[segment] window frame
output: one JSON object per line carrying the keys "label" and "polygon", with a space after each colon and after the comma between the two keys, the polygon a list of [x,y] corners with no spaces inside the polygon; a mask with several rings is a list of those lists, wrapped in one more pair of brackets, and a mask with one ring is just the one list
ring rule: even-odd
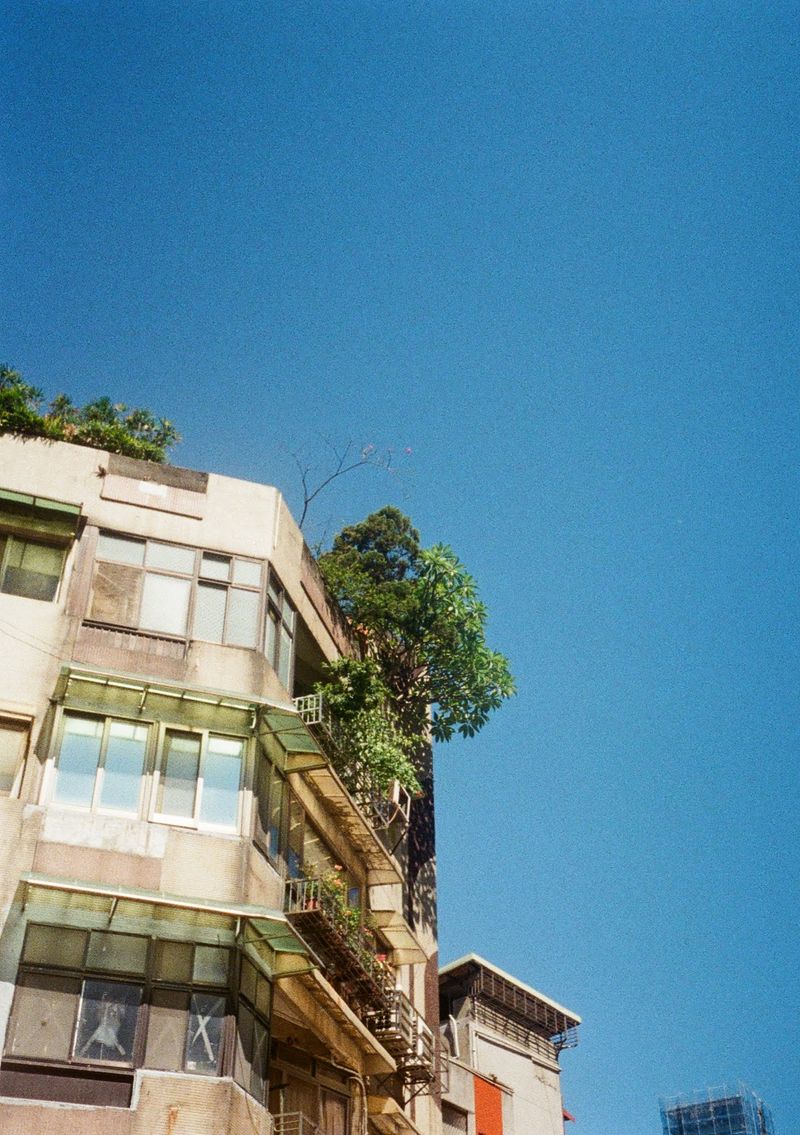
{"label": "window frame", "polygon": [[[32,599],[38,602],[58,603],[63,594],[67,563],[83,519],[80,505],[38,496],[2,487],[0,491],[0,593],[13,597]],[[14,540],[21,544],[47,548],[60,554],[60,562],[53,595],[46,597],[22,594],[4,589],[10,553]]]}
{"label": "window frame", "polygon": [[[253,791],[253,808],[254,816],[253,843],[283,879],[302,878],[308,868],[307,851],[311,839],[315,840],[325,852],[329,865],[323,867],[323,873],[334,870],[342,861],[308,813],[299,796],[292,788],[287,779],[263,753],[259,752],[256,757],[258,763],[255,771]],[[362,899],[366,894],[366,881],[348,866],[342,866],[347,885],[347,905],[363,908]],[[290,871],[290,855],[295,849],[290,846],[292,831],[292,816],[295,811],[299,814],[299,838],[301,850],[296,872]],[[272,832],[276,830],[272,823],[273,787],[280,784],[280,821],[278,827],[278,847],[273,847]],[[266,829],[261,821],[262,807],[270,822]],[[262,785],[265,786],[265,796],[261,798]]]}
{"label": "window frame", "polygon": [[[86,814],[115,816],[130,819],[141,819],[150,790],[148,782],[152,772],[154,737],[154,722],[134,718],[68,708],[62,711],[53,737],[51,759],[51,778],[47,794],[47,802],[57,807]],[[71,717],[103,722],[100,747],[94,777],[91,802],[88,807],[56,799],[55,794],[58,782],[59,764],[67,721]],[[148,733],[144,746],[136,811],[105,807],[100,803],[105,776],[109,740],[112,724],[116,722],[146,728]]]}
{"label": "window frame", "polygon": [[[195,641],[255,650],[259,650],[265,605],[265,583],[268,577],[266,561],[258,558],[124,532],[101,528],[92,566],[91,586],[84,620],[95,625],[123,628],[138,633],[185,642]],[[181,633],[141,625],[145,585],[148,576],[187,581],[189,588],[184,629]],[[136,618],[130,621],[114,620],[93,613],[98,569],[101,564],[121,565],[137,573],[141,581],[136,602]],[[199,605],[198,596],[201,587],[225,590],[225,605],[222,634],[220,640],[196,633],[195,623]],[[227,640],[230,633],[231,611],[231,594],[240,591],[259,596],[251,647]],[[192,572],[147,563],[150,545],[174,549],[193,554]],[[142,546],[142,562],[131,562],[106,556],[99,545],[104,536]],[[235,580],[235,561],[255,565],[260,573],[258,586]],[[203,560],[207,557],[228,560],[228,579],[223,579],[203,572]]]}
{"label": "window frame", "polygon": [[[18,598],[31,599],[38,602],[54,603],[58,601],[64,577],[64,573],[69,547],[59,542],[42,538],[37,534],[32,536],[11,531],[0,531],[0,593]],[[5,585],[7,573],[9,569],[9,555],[14,542],[23,545],[23,553],[28,546],[43,547],[60,553],[60,563],[57,577],[47,577],[56,579],[55,587],[52,596],[37,596],[7,589]]]}
{"label": "window frame", "polygon": [[[248,738],[241,735],[219,732],[208,728],[202,729],[164,723],[159,727],[147,818],[151,822],[223,834],[240,833],[242,824],[243,808],[243,793],[248,755]],[[233,826],[209,823],[200,819],[204,790],[204,775],[208,759],[209,742],[212,737],[240,742],[242,747],[240,761],[236,819]],[[171,813],[158,811],[158,799],[160,786],[163,780],[166,761],[166,741],[168,733],[201,738],[192,817],[181,816]]]}
{"label": "window frame", "polygon": [[[296,642],[298,613],[278,575],[270,563],[266,594],[266,605],[264,618],[263,653],[278,678],[287,690],[292,690],[293,686],[296,655]],[[287,639],[289,644],[289,658],[286,670],[286,681],[282,676],[282,668],[284,653],[284,644]],[[274,638],[270,649],[270,624],[274,626]]]}

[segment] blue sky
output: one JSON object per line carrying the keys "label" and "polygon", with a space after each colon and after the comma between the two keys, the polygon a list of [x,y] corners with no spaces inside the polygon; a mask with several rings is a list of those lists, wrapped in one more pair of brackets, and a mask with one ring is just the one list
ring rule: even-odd
{"label": "blue sky", "polygon": [[794,1135],[800,1110],[797,917],[798,711],[798,154],[798,12],[796,4],[145,3],[4,3],[3,357],[45,390],[147,405],[175,420],[185,437],[174,461],[280,485],[296,509],[300,498],[293,452],[325,472],[328,442],[394,448],[397,475],[359,469],[318,500],[307,533],[313,542],[389,500],[411,513],[426,542],[449,541],[476,576],[491,613],[491,640],[510,657],[520,693],[477,738],[437,752],[442,959],[475,950],[582,1014],[583,1044],[563,1057],[565,1099],[580,1135],[658,1135],[657,1097],[728,1079],[746,1079],[772,1105],[779,1135]]}

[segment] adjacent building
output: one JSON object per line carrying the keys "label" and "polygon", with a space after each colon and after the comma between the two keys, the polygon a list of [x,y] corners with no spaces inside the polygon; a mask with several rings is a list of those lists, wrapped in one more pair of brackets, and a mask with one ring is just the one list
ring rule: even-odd
{"label": "adjacent building", "polygon": [[663,1135],[775,1135],[770,1111],[761,1099],[750,1089],[741,1082],[731,1086],[709,1088],[689,1094],[659,1101]]}
{"label": "adjacent building", "polygon": [[[398,785],[382,796],[333,749],[325,706],[313,689],[324,663],[352,650],[346,627],[329,601],[304,540],[277,489],[232,478],[146,463],[65,443],[0,436],[0,1129],[4,1134],[103,1135],[436,1135],[440,1128],[436,1053],[438,1021],[434,854],[429,800],[410,801]],[[567,1034],[577,1019],[554,1007],[558,1028],[539,1024],[538,995],[530,994],[533,1017],[515,1012],[500,1030],[511,1048],[541,1045],[540,1067],[557,1083],[555,1034]],[[491,1025],[462,1016],[453,1003],[457,965],[444,989],[463,1052]]]}
{"label": "adjacent building", "polygon": [[560,1083],[560,1052],[576,1045],[579,1016],[473,953],[441,968],[439,977],[441,1029],[446,1053],[442,1111],[444,1135],[562,1135],[565,1121],[574,1118],[564,1109]]}

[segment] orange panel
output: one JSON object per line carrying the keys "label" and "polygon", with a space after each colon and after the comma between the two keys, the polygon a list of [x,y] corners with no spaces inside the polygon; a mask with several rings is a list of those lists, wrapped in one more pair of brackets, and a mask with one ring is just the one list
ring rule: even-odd
{"label": "orange panel", "polygon": [[502,1135],[503,1131],[502,1108],[502,1092],[496,1085],[476,1076],[474,1077],[475,1121],[477,1135]]}

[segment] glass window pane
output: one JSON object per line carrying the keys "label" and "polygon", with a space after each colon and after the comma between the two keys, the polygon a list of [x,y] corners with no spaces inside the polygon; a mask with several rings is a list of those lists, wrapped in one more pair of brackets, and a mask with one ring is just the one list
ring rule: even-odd
{"label": "glass window pane", "polygon": [[179,817],[194,818],[195,796],[199,766],[201,742],[199,736],[168,732],[165,739],[163,762],[163,769],[159,784],[157,809],[159,813]]}
{"label": "glass window pane", "polygon": [[101,807],[136,815],[138,811],[148,733],[147,727],[121,721],[112,721],[110,725],[100,800]]}
{"label": "glass window pane", "polygon": [[142,991],[141,986],[124,983],[95,980],[85,980],[83,986],[78,1018],[78,1026],[73,1052],[74,1059],[92,1062],[132,1063],[136,1026]]}
{"label": "glass window pane", "polygon": [[95,569],[89,612],[90,620],[123,626],[136,627],[138,623],[143,577],[141,569],[124,564],[97,562]]}
{"label": "glass window pane", "polygon": [[0,721],[0,795],[8,794],[12,789],[17,772],[24,756],[27,745],[29,727],[25,722]]}
{"label": "glass window pane", "polygon": [[225,1010],[225,995],[206,993],[193,993],[191,999],[189,1021],[186,1037],[186,1071],[202,1074],[216,1075],[219,1071]]}
{"label": "glass window pane", "polygon": [[69,1057],[81,982],[77,979],[48,974],[24,974],[19,977],[6,1042],[6,1052],[12,1056],[27,1056],[45,1059],[64,1060]]}
{"label": "glass window pane", "polygon": [[333,869],[336,861],[334,856],[329,850],[320,835],[310,824],[306,824],[304,834],[303,866],[306,873],[313,875],[322,875]]}
{"label": "glass window pane", "polygon": [[226,631],[226,640],[228,644],[251,648],[256,648],[258,641],[258,621],[260,602],[259,592],[243,590],[239,588],[230,588],[228,598],[228,617]]}
{"label": "glass window pane", "polygon": [[150,541],[147,545],[145,560],[146,566],[192,575],[194,571],[196,553],[194,549]]}
{"label": "glass window pane", "polygon": [[97,558],[133,565],[142,565],[144,561],[145,547],[145,541],[101,533],[98,540],[97,551]]}
{"label": "glass window pane", "polygon": [[96,931],[91,933],[87,961],[87,968],[107,971],[143,974],[146,970],[148,941],[146,937]]}
{"label": "glass window pane", "polygon": [[9,536],[5,564],[0,589],[7,594],[47,601],[55,599],[66,549]]}
{"label": "glass window pane", "polygon": [[256,995],[257,978],[258,976],[254,966],[247,959],[242,958],[240,980],[240,993],[253,1003],[255,1003]]}
{"label": "glass window pane", "polygon": [[70,928],[28,924],[23,953],[23,960],[29,963],[43,965],[47,964],[76,968],[82,968],[88,935],[86,931]]}
{"label": "glass window pane", "polygon": [[269,981],[263,974],[259,974],[258,977],[255,1004],[256,1009],[267,1019],[269,1020],[271,1000],[271,986]]}
{"label": "glass window pane", "polygon": [[274,772],[271,778],[269,801],[269,825],[268,829],[269,845],[269,854],[276,859],[282,851],[282,828],[284,789],[284,781]]}
{"label": "glass window pane", "polygon": [[292,640],[285,628],[281,625],[280,632],[280,654],[277,671],[280,681],[288,690],[290,682],[292,663]]}
{"label": "glass window pane", "polygon": [[200,813],[200,822],[234,828],[237,824],[239,791],[244,743],[240,740],[210,736],[203,772],[203,783]]}
{"label": "glass window pane", "polygon": [[237,1016],[236,1041],[236,1047],[234,1067],[234,1078],[245,1090],[250,1091],[252,1072],[252,1064],[254,1023],[255,1019],[252,1013],[244,1004],[240,1003]]}
{"label": "glass window pane", "polygon": [[230,953],[226,948],[197,945],[195,951],[193,973],[193,981],[198,983],[223,985],[227,985]]}
{"label": "glass window pane", "polygon": [[224,631],[227,588],[199,583],[197,589],[194,617],[193,638],[218,643],[222,643]]}
{"label": "glass window pane", "polygon": [[229,581],[230,569],[230,557],[208,553],[203,553],[201,563],[200,575],[204,578],[215,579],[225,581]]}
{"label": "glass window pane", "polygon": [[156,954],[154,972],[154,976],[156,980],[179,982],[187,982],[191,980],[193,952],[192,943],[159,940],[156,945]]}
{"label": "glass window pane", "polygon": [[266,623],[265,654],[273,669],[277,669],[277,616],[271,607],[268,611]]}
{"label": "glass window pane", "polygon": [[258,1100],[263,1102],[265,1094],[268,1052],[268,1033],[263,1023],[257,1017],[254,1021],[250,1092]]}
{"label": "glass window pane", "polygon": [[288,876],[290,878],[299,878],[302,872],[304,813],[301,803],[291,794],[289,800],[289,830],[286,860]]}
{"label": "glass window pane", "polygon": [[53,797],[54,801],[90,808],[92,801],[96,771],[100,753],[103,725],[101,720],[65,715],[63,733],[56,774],[56,779]]}
{"label": "glass window pane", "polygon": [[191,586],[191,581],[174,577],[147,573],[145,577],[139,623],[142,629],[157,631],[167,634],[185,635]]}
{"label": "glass window pane", "polygon": [[260,563],[253,561],[236,558],[234,562],[233,582],[237,584],[259,588],[261,584],[261,579],[262,567]]}
{"label": "glass window pane", "polygon": [[168,1071],[182,1071],[186,1040],[189,1003],[189,991],[180,991],[160,989],[153,992],[149,1016],[148,1031],[144,1063],[146,1067]]}
{"label": "glass window pane", "polygon": [[270,598],[278,609],[280,611],[282,607],[283,599],[283,590],[274,575],[270,573],[268,589]]}

